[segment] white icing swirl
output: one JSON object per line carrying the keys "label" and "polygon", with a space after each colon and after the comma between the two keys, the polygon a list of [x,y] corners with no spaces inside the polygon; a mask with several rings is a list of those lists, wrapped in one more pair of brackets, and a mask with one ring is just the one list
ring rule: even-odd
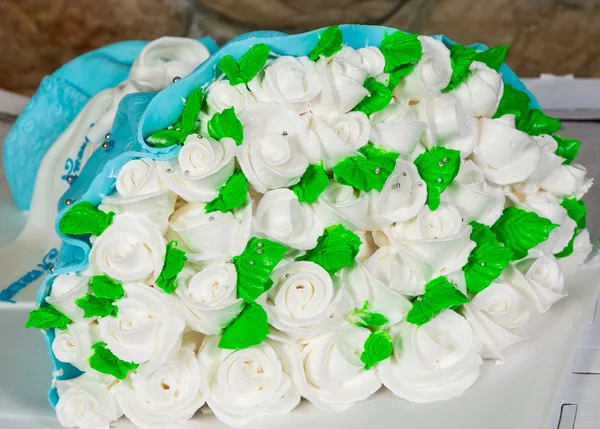
{"label": "white icing swirl", "polygon": [[364,349],[364,344],[370,334],[370,330],[352,325],[347,325],[338,329],[324,333],[307,341],[303,344],[301,353],[304,370],[303,389],[303,395],[313,404],[319,408],[328,411],[341,411],[348,408],[355,403],[366,399],[378,390],[381,386],[381,381],[376,369],[366,370],[360,356]]}
{"label": "white icing swirl", "polygon": [[114,279],[124,282],[154,282],[162,270],[166,248],[166,243],[157,225],[145,216],[132,213],[124,213],[115,216],[112,223],[93,243],[89,258],[91,271],[95,274],[105,274]]}
{"label": "white icing swirl", "polygon": [[118,313],[116,317],[104,317],[99,319],[100,333],[102,339],[116,356],[125,361],[141,364],[136,373],[141,376],[151,373],[172,357],[180,348],[185,322],[170,301],[158,290],[140,283],[124,284],[125,296],[114,303],[118,308]]}
{"label": "white icing swirl", "polygon": [[580,199],[588,192],[592,185],[594,179],[586,177],[587,172],[586,168],[578,164],[571,164],[569,165],[562,165],[551,173],[540,183],[540,187],[558,197],[573,197]]}
{"label": "white icing swirl", "polygon": [[320,266],[312,262],[292,262],[276,270],[271,274],[274,284],[271,288],[257,299],[266,310],[270,325],[294,338],[309,338],[347,323],[344,318],[345,314],[352,308],[350,300],[339,283],[334,283],[328,273]]}
{"label": "white icing swirl", "polygon": [[526,333],[522,328],[529,320],[530,316],[529,307],[520,295],[511,285],[501,282],[494,282],[475,296],[469,304],[465,304],[462,308],[462,313],[472,326],[475,333],[481,342],[482,346],[480,353],[484,359],[502,359],[501,352],[520,341],[526,339]]}
{"label": "white icing swirl", "polygon": [[532,136],[540,148],[540,160],[532,174],[527,179],[527,183],[539,184],[545,180],[549,176],[561,167],[564,160],[564,158],[557,156],[555,153],[558,147],[557,142],[549,135],[543,135],[539,136]]}
{"label": "white icing swirl", "polygon": [[371,115],[372,126],[371,129],[370,140],[373,144],[391,149],[401,154],[402,157],[408,159],[414,152],[427,125],[418,119],[415,109],[409,109],[406,105],[402,104],[391,103],[383,109]]}
{"label": "white icing swirl", "polygon": [[589,230],[584,229],[576,235],[573,245],[573,253],[566,257],[558,259],[558,261],[565,275],[574,274],[586,261],[593,249],[593,246],[590,240]]}
{"label": "white icing swirl", "polygon": [[219,142],[211,138],[198,135],[188,135],[176,159],[174,158],[169,161],[158,162],[158,170],[161,180],[174,192],[189,202],[209,202],[216,198],[221,188],[234,171],[236,144],[231,138],[223,138]]}
{"label": "white icing swirl", "polygon": [[385,59],[382,53],[379,48],[372,46],[368,46],[366,47],[357,49],[356,53],[360,55],[361,62],[362,68],[366,71],[372,76],[378,76],[384,72],[385,63]]}
{"label": "white icing swirl", "polygon": [[199,353],[198,359],[200,366],[200,386],[208,405],[217,418],[227,425],[238,427],[264,416],[285,414],[297,406],[301,398],[299,384],[291,380],[299,380],[302,367],[299,352],[295,346],[284,344],[269,340],[252,347],[235,351],[218,348],[219,336],[207,337]]}
{"label": "white icing swirl", "polygon": [[233,107],[235,112],[238,113],[248,105],[255,102],[254,96],[247,88],[245,84],[231,85],[229,81],[221,80],[212,83],[206,90],[206,104],[208,108],[208,115],[212,117],[215,113],[219,113],[226,109]]}
{"label": "white icing swirl", "polygon": [[475,61],[470,65],[471,74],[466,80],[448,94],[458,98],[472,113],[473,117],[482,117],[491,118],[495,113],[503,94],[504,86],[501,74],[492,69],[482,62]]}
{"label": "white icing swirl", "polygon": [[386,286],[404,295],[413,296],[422,295],[425,291],[425,283],[431,279],[433,274],[431,269],[423,270],[420,261],[416,261],[416,268],[414,271],[411,262],[415,262],[414,259],[399,251],[393,246],[387,245],[380,248],[370,257],[365,261],[364,266],[371,274]]}
{"label": "white icing swirl", "polygon": [[142,376],[133,376],[117,384],[115,393],[125,416],[135,425],[144,429],[158,429],[173,424],[182,423],[191,419],[194,414],[204,403],[204,398],[200,390],[200,367],[194,352],[182,348],[172,359],[162,364],[153,373]]}
{"label": "white icing swirl", "polygon": [[169,37],[162,37],[147,44],[135,60],[130,72],[129,78],[138,90],[143,92],[160,90],[170,85],[176,77],[181,78],[185,77],[210,57],[210,52],[203,44],[191,38]]}
{"label": "white icing swirl", "polygon": [[464,160],[461,165],[459,172],[456,178],[447,188],[445,195],[450,203],[458,209],[466,224],[475,221],[492,226],[501,215],[505,205],[505,197],[500,187],[487,182],[480,168],[472,160]]}
{"label": "white icing swirl", "polygon": [[63,274],[56,277],[52,281],[52,285],[50,295],[46,297],[46,302],[56,308],[76,323],[84,320],[84,311],[74,302],[78,299],[86,295],[88,291],[88,277],[77,275]]}
{"label": "white icing swirl", "polygon": [[534,172],[541,158],[541,149],[534,139],[525,133],[515,128],[514,115],[506,115],[498,119],[487,119],[483,118],[479,120],[479,139],[473,153],[473,158],[483,172],[488,181],[501,185],[505,185],[524,181]]}
{"label": "white icing swirl", "polygon": [[71,364],[84,371],[88,371],[90,368],[88,360],[91,354],[91,346],[100,340],[99,330],[97,324],[89,324],[81,322],[75,322],[68,325],[66,330],[62,331],[58,330],[55,331],[56,336],[52,344],[52,351],[54,355],[59,361]]}
{"label": "white icing swirl", "polygon": [[413,402],[422,403],[449,399],[463,393],[475,382],[479,375],[479,370],[482,360],[478,352],[480,345],[469,323],[456,312],[446,310],[429,322],[419,326],[404,322],[395,326],[389,331],[395,344],[393,356],[379,364],[379,371],[383,384],[397,396]]}
{"label": "white icing swirl", "polygon": [[344,185],[332,180],[328,184],[325,190],[319,197],[317,201],[312,207],[321,223],[326,226],[341,224],[350,229],[360,229],[367,230],[372,228],[373,224],[372,212],[371,207],[372,193],[366,193],[347,185]]}
{"label": "white icing swirl", "polygon": [[111,423],[119,419],[122,413],[115,399],[113,392],[105,382],[99,377],[90,373],[86,373],[76,378],[68,380],[56,380],[56,386],[58,391],[59,399],[56,405],[56,412],[58,420],[64,427],[86,429],[105,429]]}
{"label": "white icing swirl", "polygon": [[315,247],[318,239],[323,233],[324,227],[314,214],[309,204],[299,202],[294,192],[288,189],[278,189],[266,192],[258,204],[254,214],[254,227],[257,233],[291,248],[299,250],[308,250]]}
{"label": "white icing swirl", "polygon": [[308,111],[309,102],[315,98],[321,90],[321,84],[314,62],[305,57],[282,56],[269,63],[267,67],[247,84],[258,102],[265,102],[276,101],[284,104],[300,113],[304,113]]}
{"label": "white icing swirl", "polygon": [[278,103],[255,103],[245,108],[239,115],[239,119],[243,125],[244,133],[243,144],[238,148],[237,159],[244,174],[256,191],[263,193],[267,190],[290,186],[297,183],[308,166],[309,162],[315,162],[319,157],[319,149],[310,143],[307,124],[296,112]]}
{"label": "white icing swirl", "polygon": [[413,71],[404,78],[396,88],[393,95],[398,98],[409,98],[415,100],[435,97],[441,95],[441,90],[449,85],[452,74],[452,68],[450,58],[450,50],[440,41],[428,36],[417,36],[422,46],[422,56]]}
{"label": "white icing swirl", "polygon": [[236,284],[237,280],[237,273],[233,264],[210,265],[199,271],[187,263],[177,278],[178,286],[175,291],[176,299],[189,326],[193,329],[208,335],[218,334],[242,309],[244,303],[237,296]]}
{"label": "white icing swirl", "polygon": [[189,204],[177,210],[171,218],[170,227],[175,236],[181,240],[179,244],[185,247],[189,252],[187,256],[190,261],[202,261],[214,260],[222,262],[226,261],[242,252],[250,237],[250,232],[252,224],[252,206],[248,200],[244,206],[233,211],[224,213],[219,211],[212,212],[207,214],[205,208],[205,204],[199,203]]}

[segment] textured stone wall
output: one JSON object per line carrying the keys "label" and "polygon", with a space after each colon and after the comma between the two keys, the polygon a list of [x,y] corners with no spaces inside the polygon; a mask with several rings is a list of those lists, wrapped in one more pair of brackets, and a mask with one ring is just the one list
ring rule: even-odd
{"label": "textured stone wall", "polygon": [[190,36],[212,35],[220,44],[241,33],[259,29],[274,29],[289,32],[299,32],[337,23],[361,23],[382,24],[422,34],[444,33],[456,41],[467,43],[478,41],[491,45],[511,43],[508,63],[522,76],[536,76],[543,72],[558,74],[572,73],[579,77],[600,76],[600,0],[0,0],[0,87],[25,94],[32,94],[41,78],[72,58],[90,50],[116,41],[134,39],[152,39],[163,35]]}

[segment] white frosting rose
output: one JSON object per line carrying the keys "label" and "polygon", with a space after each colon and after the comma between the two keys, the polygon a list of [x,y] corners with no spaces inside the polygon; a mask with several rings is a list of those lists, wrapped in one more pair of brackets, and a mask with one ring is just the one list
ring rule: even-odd
{"label": "white frosting rose", "polygon": [[219,211],[206,213],[205,204],[199,203],[189,204],[177,210],[171,218],[170,227],[175,236],[181,240],[179,244],[189,252],[187,256],[189,261],[209,260],[226,261],[237,255],[241,254],[249,240],[252,223],[252,206],[248,200],[244,206],[233,211],[224,213]]}
{"label": "white frosting rose", "polygon": [[500,187],[487,182],[480,168],[472,160],[466,160],[461,163],[459,173],[455,179],[447,188],[445,195],[450,203],[458,209],[466,224],[475,221],[491,226],[498,220],[501,215],[505,205],[505,197]]}
{"label": "white frosting rose", "polygon": [[473,153],[473,158],[483,172],[488,181],[501,185],[505,185],[524,181],[533,173],[541,159],[541,149],[534,139],[525,133],[515,128],[514,115],[506,115],[498,119],[489,119],[483,118],[479,120],[479,138]]}
{"label": "white frosting rose", "polygon": [[469,304],[465,304],[462,308],[462,313],[469,322],[482,345],[480,353],[484,359],[502,359],[501,352],[520,341],[526,339],[526,334],[522,327],[528,322],[530,316],[529,307],[520,295],[511,285],[501,282],[494,282],[475,296]]}
{"label": "white frosting rose", "polygon": [[571,164],[569,165],[562,165],[546,177],[540,184],[541,188],[559,197],[573,197],[580,199],[586,194],[593,184],[593,178],[586,178],[587,171],[586,168],[578,164]]}
{"label": "white frosting rose", "polygon": [[527,183],[539,184],[545,180],[549,176],[561,167],[561,165],[565,159],[554,154],[558,147],[557,142],[549,135],[542,135],[540,136],[532,136],[540,148],[540,160],[532,174],[527,179]]}
{"label": "white frosting rose", "polygon": [[423,99],[414,106],[418,120],[427,124],[425,131],[422,135],[422,141],[428,149],[434,146],[441,146],[452,149],[459,150],[463,159],[469,156],[473,150],[477,139],[477,121],[472,117],[472,113],[457,99],[449,95],[443,95],[433,99]]}
{"label": "white frosting rose", "polygon": [[363,69],[367,71],[371,76],[378,76],[384,72],[385,63],[385,59],[382,53],[379,48],[372,46],[368,46],[366,47],[357,49],[356,51],[360,56]]}
{"label": "white frosting rose", "polygon": [[335,116],[327,120],[313,116],[309,120],[311,137],[318,142],[320,148],[321,158],[325,169],[330,170],[339,162],[348,157],[358,155],[357,150],[368,143],[371,125],[367,116],[362,112],[350,112],[345,114]]}
{"label": "white frosting rose", "polygon": [[59,399],[56,405],[56,412],[59,422],[65,427],[70,428],[93,429],[105,429],[111,423],[119,419],[122,413],[109,386],[99,376],[89,373],[85,373],[76,378],[68,380],[56,380],[56,386],[58,391]]}
{"label": "white frosting rose", "polygon": [[482,62],[475,61],[470,65],[471,74],[466,80],[448,94],[458,98],[472,113],[473,117],[482,117],[491,118],[495,113],[503,94],[504,85],[501,74],[492,69]]}
{"label": "white frosting rose", "polygon": [[175,300],[181,310],[189,326],[193,329],[208,335],[218,334],[243,308],[243,301],[237,297],[236,283],[237,279],[237,273],[234,264],[227,263],[216,265],[210,265],[199,271],[190,264],[186,264],[177,279],[178,286],[175,292]]}
{"label": "white frosting rose", "polygon": [[414,152],[427,125],[418,119],[416,110],[408,107],[402,104],[391,103],[382,110],[371,115],[372,126],[371,129],[370,140],[373,144],[391,149],[401,154],[402,157],[408,159]]}
{"label": "white frosting rose", "polygon": [[182,348],[172,359],[162,364],[151,374],[140,376],[135,375],[117,384],[115,391],[116,396],[125,416],[138,427],[146,429],[154,428],[158,429],[173,424],[181,423],[191,419],[194,414],[204,403],[204,398],[200,390],[200,367],[194,352]]}
{"label": "white frosting rose", "polygon": [[198,135],[188,135],[177,157],[168,161],[158,162],[159,175],[162,180],[170,189],[189,202],[209,202],[216,198],[221,188],[234,171],[236,144],[231,138],[225,138],[218,141],[211,138]]}
{"label": "white frosting rose", "polygon": [[370,231],[357,230],[353,232],[359,237],[361,241],[361,245],[359,249],[359,252],[356,257],[356,261],[363,262],[370,258],[378,248],[374,241],[372,234]]}
{"label": "white frosting rose", "polygon": [[215,113],[219,113],[226,109],[233,107],[235,112],[238,113],[249,104],[255,102],[255,99],[253,95],[244,84],[231,85],[229,81],[221,80],[212,83],[206,90],[206,102],[208,109],[208,116],[212,117]]}
{"label": "white frosting rose", "polygon": [[228,425],[238,427],[264,416],[285,414],[297,406],[301,398],[299,384],[291,381],[299,379],[302,368],[299,352],[295,346],[268,340],[256,346],[236,351],[218,348],[219,336],[207,337],[199,353],[198,360],[200,367],[200,386],[208,405],[217,418]]}
{"label": "white frosting rose", "polygon": [[90,370],[89,361],[88,361],[92,351],[91,346],[100,340],[99,329],[97,325],[92,323],[91,324],[75,322],[68,325],[66,330],[62,331],[58,330],[55,331],[56,336],[52,344],[52,350],[54,355],[59,361],[71,364],[84,371]]}
{"label": "white frosting rose", "polygon": [[356,402],[365,400],[381,387],[381,382],[376,369],[365,370],[360,357],[364,349],[364,344],[370,334],[370,330],[352,325],[347,325],[332,331],[324,333],[303,343],[301,353],[304,370],[303,389],[303,396],[320,409],[328,411],[341,411],[348,408]]}
{"label": "white frosting rose", "polygon": [[379,364],[379,371],[383,384],[397,396],[413,402],[422,403],[449,399],[463,393],[475,382],[479,375],[479,368],[483,361],[478,353],[480,345],[469,323],[461,316],[454,311],[446,310],[429,322],[419,326],[404,322],[392,327],[390,333],[395,344],[394,351],[390,359],[385,360]]}
{"label": "white frosting rose", "polygon": [[508,283],[515,287],[527,300],[530,307],[538,313],[544,313],[549,310],[553,304],[567,295],[564,276],[561,268],[558,262],[554,257],[548,256],[543,256],[538,258],[529,258],[510,265],[502,274],[502,278]]}
{"label": "white frosting rose", "polygon": [[328,58],[322,56],[316,63],[316,68],[322,87],[321,91],[311,104],[310,111],[315,114],[328,117],[346,113],[353,109],[364,97],[368,95],[368,91],[363,85],[368,75],[367,71],[363,68],[361,55],[351,52],[351,48],[343,48],[341,52]]}
{"label": "white frosting rose", "polygon": [[397,250],[394,246],[387,245],[380,248],[369,258],[365,261],[364,266],[369,272],[385,285],[392,289],[397,291],[403,295],[414,296],[422,295],[425,291],[425,284],[432,278],[433,274],[432,269],[424,270],[420,269],[423,265],[417,260],[417,266],[415,271],[411,263],[414,259]]}
{"label": "white frosting rose", "polygon": [[558,261],[565,275],[568,275],[576,272],[582,265],[587,260],[588,256],[593,250],[593,246],[590,240],[589,230],[584,229],[576,235],[573,245],[573,253],[566,257],[558,259]]}
{"label": "white frosting rose", "polygon": [[318,238],[323,234],[324,226],[315,215],[309,204],[299,202],[294,192],[288,189],[278,189],[266,192],[259,202],[254,215],[254,227],[257,233],[291,248],[299,250],[309,250],[316,246]]}
{"label": "white frosting rose", "polygon": [[419,278],[428,278],[427,274],[433,272],[432,277],[449,274],[461,268],[466,264],[469,254],[476,244],[470,240],[471,227],[464,224],[457,208],[446,203],[442,202],[436,211],[432,211],[425,205],[416,217],[406,223],[398,223],[384,230],[391,244],[403,253],[404,257],[412,259],[410,263]]}
{"label": "white frosting rose", "polygon": [[421,211],[425,204],[427,197],[427,189],[425,184],[420,177],[414,164],[399,158],[396,163],[395,169],[386,181],[382,189],[381,193],[375,194],[378,197],[376,203],[376,212],[378,216],[378,220],[381,226],[388,226],[394,222],[402,222],[407,221],[413,218]]}
{"label": "white frosting rose", "polygon": [[305,57],[282,56],[269,63],[266,68],[248,83],[248,87],[259,102],[265,102],[276,101],[284,104],[300,113],[304,113],[308,111],[309,102],[315,98],[321,90],[321,84],[314,62]]}
{"label": "white frosting rose", "polygon": [[88,291],[88,283],[89,277],[76,275],[63,274],[56,277],[52,280],[52,285],[50,295],[46,297],[46,302],[59,310],[73,321],[78,322],[84,320],[84,312],[74,301],[86,295]]}
{"label": "white frosting rose", "polygon": [[100,333],[102,340],[107,344],[107,348],[118,357],[124,361],[142,364],[136,371],[139,376],[150,374],[173,356],[180,349],[185,322],[171,302],[158,290],[140,283],[124,284],[125,296],[113,304],[118,307],[117,317],[104,317],[99,319]]}
{"label": "white frosting rose", "polygon": [[355,309],[361,309],[366,302],[368,302],[368,307],[367,311],[382,314],[387,317],[388,321],[385,326],[391,326],[405,319],[412,306],[410,302],[405,298],[391,289],[377,278],[361,264],[351,268],[345,268],[343,274],[343,287],[350,297]]}
{"label": "white frosting rose", "polygon": [[350,300],[339,282],[333,282],[329,274],[320,266],[312,262],[292,262],[276,270],[271,274],[274,284],[267,292],[260,296],[257,300],[265,309],[268,315],[269,322],[272,326],[294,338],[309,338],[329,330],[334,329],[347,323],[344,317],[352,307]]}
{"label": "white frosting rose", "polygon": [[350,229],[360,229],[367,230],[373,227],[373,220],[371,207],[372,193],[366,193],[347,185],[344,185],[332,180],[328,184],[325,190],[319,197],[317,201],[312,207],[321,223],[326,226],[341,224]]}
{"label": "white frosting rose", "polygon": [[238,147],[237,159],[247,179],[256,191],[263,193],[270,189],[288,187],[298,182],[305,171],[309,163],[317,161],[319,157],[319,148],[310,142],[307,124],[297,113],[281,104],[277,103],[256,103],[246,107],[238,116],[244,128],[244,137],[243,144]]}
{"label": "white frosting rose", "polygon": [[111,225],[98,237],[94,240],[89,258],[92,274],[105,274],[114,279],[124,282],[154,282],[162,270],[166,248],[166,243],[158,226],[144,215],[132,213],[116,214]]}
{"label": "white frosting rose", "polygon": [[177,195],[164,187],[159,178],[156,161],[148,159],[136,159],[128,162],[121,168],[116,181],[116,193],[103,199],[99,209],[106,212],[111,211],[117,214],[131,212],[147,216],[150,220],[158,225],[161,231],[166,231],[169,217],[173,212]]}
{"label": "white frosting rose", "polygon": [[162,37],[147,44],[135,60],[130,72],[129,78],[138,90],[143,92],[160,90],[171,84],[175,78],[183,78],[189,74],[210,57],[210,52],[203,44],[191,38],[175,37]]}
{"label": "white frosting rose", "polygon": [[398,98],[418,99],[435,97],[441,95],[441,90],[447,87],[450,82],[452,74],[452,68],[450,58],[450,50],[440,41],[428,36],[417,36],[421,44],[423,53],[421,58],[413,71],[404,78],[396,88],[393,95]]}

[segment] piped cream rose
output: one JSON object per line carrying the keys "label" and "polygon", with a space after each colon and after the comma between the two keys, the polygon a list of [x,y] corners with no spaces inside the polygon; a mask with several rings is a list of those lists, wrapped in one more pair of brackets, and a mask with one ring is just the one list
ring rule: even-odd
{"label": "piped cream rose", "polygon": [[216,113],[220,113],[224,110],[233,107],[235,112],[239,112],[249,104],[256,102],[254,96],[244,84],[231,85],[229,81],[221,80],[212,83],[206,90],[206,103],[209,117],[212,117]]}
{"label": "piped cream rose", "polygon": [[[432,270],[427,268],[423,270],[423,264],[419,261],[404,254],[391,245],[387,245],[377,249],[375,253],[365,261],[364,267],[383,284],[403,295],[414,296],[422,295],[425,291],[425,284],[432,278],[433,274]],[[411,262],[416,262],[414,271]]]}
{"label": "piped cream rose", "polygon": [[217,418],[226,424],[238,427],[264,416],[285,414],[297,406],[300,401],[301,393],[298,383],[291,381],[299,379],[302,368],[299,352],[295,346],[268,340],[256,346],[236,351],[218,348],[219,336],[207,337],[199,352],[198,359],[200,366],[200,387],[210,408]]}
{"label": "piped cream rose", "polygon": [[319,197],[317,201],[312,207],[317,217],[323,225],[328,226],[337,224],[341,224],[350,229],[361,229],[365,230],[372,229],[374,225],[372,213],[372,193],[367,193],[332,180],[327,185],[326,189]]}
{"label": "piped cream rose", "polygon": [[92,353],[91,346],[100,340],[99,327],[95,324],[91,324],[80,322],[68,324],[66,331],[56,330],[54,340],[52,343],[52,351],[54,355],[59,361],[72,364],[80,370],[87,371],[90,369],[89,358]]}
{"label": "piped cream rose", "polygon": [[393,150],[401,154],[403,158],[408,159],[411,157],[420,141],[422,135],[425,130],[427,125],[417,118],[417,112],[404,104],[391,103],[382,110],[371,115],[372,124],[371,129],[370,140],[373,144]]}
{"label": "piped cream rose", "polygon": [[475,61],[470,65],[471,74],[465,81],[453,90],[447,93],[457,98],[471,111],[474,117],[482,117],[491,118],[495,113],[503,94],[504,84],[502,79],[502,75],[482,62]]}
{"label": "piped cream rose", "polygon": [[593,246],[590,239],[589,231],[586,228],[577,234],[573,243],[573,253],[566,257],[559,259],[559,263],[565,275],[568,275],[574,273],[583,266],[593,249]]}
{"label": "piped cream rose", "polygon": [[80,322],[84,320],[84,311],[74,302],[78,299],[86,295],[88,291],[88,283],[89,277],[85,276],[62,274],[53,279],[49,297],[46,297],[46,302],[56,308],[68,317],[75,322]]}

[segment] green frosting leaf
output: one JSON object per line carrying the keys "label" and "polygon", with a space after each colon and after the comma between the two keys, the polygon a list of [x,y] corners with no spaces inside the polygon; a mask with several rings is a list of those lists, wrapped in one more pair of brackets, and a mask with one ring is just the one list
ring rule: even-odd
{"label": "green frosting leaf", "polygon": [[235,113],[234,107],[225,109],[220,113],[215,113],[211,119],[209,120],[207,125],[209,134],[213,139],[220,140],[225,137],[232,138],[238,146],[242,144],[243,140],[243,127]]}
{"label": "green frosting leaf", "polygon": [[101,298],[112,300],[116,300],[121,299],[124,295],[124,289],[122,285],[119,281],[115,280],[110,277],[106,275],[97,275],[91,277],[88,283],[91,288],[94,295]]}
{"label": "green frosting leaf", "polygon": [[187,134],[191,134],[194,130],[197,121],[204,101],[206,97],[206,95],[200,87],[195,87],[188,96],[186,100],[180,121],[174,125],[175,130],[179,129]]}
{"label": "green frosting leaf", "polygon": [[228,55],[223,57],[218,64],[219,69],[228,77],[231,85],[245,84],[251,81],[262,69],[266,63],[271,49],[265,44],[255,44],[240,58],[239,65],[234,58]]}
{"label": "green frosting leaf", "polygon": [[388,88],[393,92],[400,82],[402,78],[403,78],[412,72],[416,68],[416,63],[411,63],[413,64],[408,64],[401,66],[395,70],[389,73]]}
{"label": "green frosting leaf", "polygon": [[114,305],[114,300],[110,299],[100,298],[89,294],[86,295],[76,300],[75,301],[76,305],[84,311],[84,318],[113,316],[116,317],[118,313],[118,307]]}
{"label": "green frosting leaf", "polygon": [[557,257],[555,258],[563,258],[568,256],[572,254],[574,250],[574,241],[576,237],[578,232],[578,228],[575,228],[574,232],[571,239],[567,245],[563,250],[553,256]]}
{"label": "green frosting leaf", "polygon": [[65,330],[72,321],[61,312],[51,305],[46,305],[48,306],[41,307],[29,313],[29,316],[25,326],[26,328],[47,329],[56,329]]}
{"label": "green frosting leaf", "polygon": [[452,74],[450,82],[447,87],[442,90],[442,92],[448,92],[454,89],[467,80],[471,73],[470,67],[472,63],[477,55],[477,52],[475,48],[468,48],[460,44],[456,44],[449,47],[451,55],[450,61],[451,59]]}
{"label": "green frosting leaf", "polygon": [[422,53],[422,48],[421,43],[418,39],[418,34],[409,34],[398,31],[384,37],[380,48],[385,60],[385,67],[384,71],[388,73],[392,72],[404,66],[415,63],[421,59]]}
{"label": "green frosting leaf", "polygon": [[396,152],[380,149],[370,143],[359,150],[363,156],[352,156],[345,159],[334,166],[332,170],[336,181],[342,184],[348,185],[360,190],[367,192],[373,189],[381,191],[387,179],[391,174],[395,167],[396,161],[399,156]]}
{"label": "green frosting leaf", "polygon": [[498,71],[504,62],[510,45],[506,43],[506,45],[499,46],[491,48],[485,51],[479,52],[475,55],[474,61],[481,62],[485,64],[489,67]]}
{"label": "green frosting leaf", "polygon": [[150,136],[146,140],[148,144],[154,147],[168,147],[176,145],[182,145],[186,139],[188,134],[182,130],[178,130],[174,129],[169,129],[159,130],[155,132]]}
{"label": "green frosting leaf", "polygon": [[518,124],[517,123],[517,128],[532,136],[538,136],[544,134],[551,134],[560,130],[562,126],[561,120],[545,115],[540,109],[534,109],[525,114],[522,115]]}
{"label": "green frosting leaf", "polygon": [[349,322],[360,327],[370,328],[371,327],[379,327],[385,325],[389,320],[385,315],[368,311],[369,305],[369,301],[365,301],[363,305],[362,309],[357,309],[350,312],[347,317]]}
{"label": "green frosting leaf", "polygon": [[91,234],[97,236],[101,235],[111,223],[115,214],[113,212],[105,213],[95,207],[89,202],[81,202],[72,206],[62,217],[59,224],[59,229],[62,234],[75,235]]}
{"label": "green frosting leaf", "polygon": [[392,100],[392,91],[385,85],[379,82],[373,77],[369,77],[364,83],[364,87],[369,91],[369,95],[365,96],[353,110],[356,111],[361,111],[368,116],[385,108]]}
{"label": "green frosting leaf", "polygon": [[586,214],[587,212],[586,207],[582,200],[578,200],[575,198],[566,198],[561,202],[561,206],[565,208],[567,211],[568,216],[576,222],[578,228],[583,229],[586,227]]}
{"label": "green frosting leaf", "polygon": [[440,195],[456,177],[459,171],[461,162],[460,151],[446,148],[439,146],[434,146],[432,149],[419,155],[414,162],[420,177],[426,182],[427,188],[427,205],[432,210],[436,210],[440,204]]}
{"label": "green frosting leaf", "polygon": [[177,286],[177,281],[176,283],[177,276],[181,271],[183,269],[184,263],[187,259],[185,251],[177,248],[177,241],[173,240],[167,244],[164,264],[161,272],[155,284],[167,293],[173,293]]}
{"label": "green frosting leaf", "polygon": [[332,276],[343,268],[352,266],[362,243],[358,236],[341,225],[334,225],[325,229],[324,234],[318,239],[316,247],[297,259],[299,261],[308,261],[313,262],[319,265],[323,268]]}
{"label": "green frosting leaf", "polygon": [[426,285],[424,295],[416,298],[412,303],[412,307],[407,316],[406,320],[410,323],[418,325],[422,325],[428,322],[447,309],[451,309],[455,310],[463,304],[468,303],[469,299],[449,282],[445,277],[441,276],[432,280]]}
{"label": "green frosting leaf", "polygon": [[552,230],[559,226],[533,212],[529,212],[525,210],[513,207],[504,208],[503,214],[492,227],[492,231],[496,234],[498,240],[513,251],[513,259],[517,260],[526,257],[529,250],[541,243],[547,240]]}
{"label": "green frosting leaf", "polygon": [[283,258],[287,249],[283,246],[270,240],[253,237],[248,243],[242,254],[233,258],[233,264],[235,265],[237,274],[237,296],[248,303],[253,303],[256,299],[259,296],[273,285],[273,280],[269,277],[275,267]]}
{"label": "green frosting leaf", "polygon": [[463,268],[465,275],[466,287],[471,293],[476,294],[480,292],[490,285],[492,281],[499,277],[503,270],[508,266],[512,256],[512,252],[508,247],[504,247],[499,244],[496,236],[488,226],[487,226],[474,221],[469,224],[473,227],[470,237],[477,245],[470,253],[467,264]]}
{"label": "green frosting leaf", "polygon": [[316,202],[320,194],[326,189],[329,179],[325,170],[321,165],[310,164],[303,175],[299,183],[291,187],[291,189],[298,198],[299,202],[304,202],[310,204]]}
{"label": "green frosting leaf", "polygon": [[499,118],[507,114],[512,114],[516,116],[517,123],[523,112],[528,112],[531,101],[529,97],[525,92],[515,89],[512,85],[505,83],[504,86],[504,90],[496,112],[493,118]]}
{"label": "green frosting leaf", "polygon": [[237,317],[223,330],[221,338],[219,342],[219,347],[225,349],[244,349],[262,343],[268,335],[268,318],[266,313],[262,306],[256,303],[250,303],[245,306]]}
{"label": "green frosting leaf", "polygon": [[566,160],[562,163],[566,165],[571,164],[577,155],[581,144],[581,142],[575,139],[568,139],[561,137],[555,134],[553,137],[557,143],[558,147],[555,154],[566,159]]}
{"label": "green frosting leaf", "polygon": [[309,54],[309,60],[316,61],[321,57],[319,56],[329,57],[340,51],[342,48],[342,42],[343,36],[341,31],[337,25],[335,25],[325,29],[321,34],[317,45]]}
{"label": "green frosting leaf", "polygon": [[390,357],[393,352],[393,341],[389,334],[384,330],[381,329],[374,332],[372,332],[365,342],[364,346],[364,350],[360,357],[361,361],[365,364],[364,369],[368,370],[375,366],[378,363]]}
{"label": "green frosting leaf", "polygon": [[108,345],[104,342],[99,342],[92,345],[93,354],[89,358],[90,367],[95,370],[101,373],[111,375],[120,380],[124,380],[129,372],[136,369],[139,365],[131,362],[127,362],[120,359],[116,356],[106,347]]}
{"label": "green frosting leaf", "polygon": [[214,211],[226,212],[230,211],[244,204],[248,193],[248,183],[246,178],[242,171],[238,170],[231,176],[220,190],[216,199],[206,204],[205,209],[206,213],[216,212]]}

